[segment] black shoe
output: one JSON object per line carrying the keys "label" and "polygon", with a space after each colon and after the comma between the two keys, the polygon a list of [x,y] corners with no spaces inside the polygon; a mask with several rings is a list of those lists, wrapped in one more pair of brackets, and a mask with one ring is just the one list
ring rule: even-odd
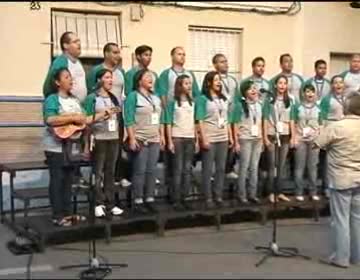
{"label": "black shoe", "polygon": [[185,210],[184,206],[179,202],[174,202],[172,206],[173,206],[174,210],[180,212]]}
{"label": "black shoe", "polygon": [[209,200],[206,200],[205,204],[205,208],[208,210],[214,209],[215,207],[215,205],[212,199],[207,199]]}
{"label": "black shoe", "polygon": [[237,201],[239,205],[246,205],[250,202],[245,198],[242,198],[238,196],[236,197],[236,201]]}
{"label": "black shoe", "polygon": [[190,211],[191,211],[193,210],[193,206],[187,201],[183,200],[185,201],[182,201],[182,204],[185,210]]}
{"label": "black shoe", "polygon": [[143,203],[134,203],[133,210],[136,213],[144,215],[149,213],[148,209],[145,207]]}
{"label": "black shoe", "polygon": [[158,211],[154,205],[154,202],[146,202],[145,204],[148,210],[153,213],[157,213]]}
{"label": "black shoe", "polygon": [[257,205],[260,204],[260,200],[256,197],[252,197],[248,198],[248,201],[252,203]]}
{"label": "black shoe", "polygon": [[216,204],[218,208],[222,208],[224,206],[222,198],[219,198],[215,199],[215,204]]}

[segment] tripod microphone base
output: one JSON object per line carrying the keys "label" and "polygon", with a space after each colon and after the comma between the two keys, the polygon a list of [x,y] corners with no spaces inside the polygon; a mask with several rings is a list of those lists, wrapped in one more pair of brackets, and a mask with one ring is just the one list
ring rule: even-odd
{"label": "tripod microphone base", "polygon": [[95,258],[93,258],[90,264],[83,264],[75,265],[63,266],[59,267],[60,270],[64,270],[78,268],[88,268],[82,271],[81,271],[79,275],[81,280],[103,279],[107,276],[112,273],[112,267],[115,267],[124,268],[128,267],[128,264],[100,264],[98,260]]}
{"label": "tripod microphone base", "polygon": [[264,250],[266,251],[264,256],[254,265],[258,267],[262,264],[270,257],[283,257],[287,258],[294,257],[301,257],[305,259],[310,260],[311,258],[307,256],[300,254],[298,249],[294,247],[279,247],[275,242],[271,242],[268,247],[262,246],[257,246],[256,245],[255,250]]}

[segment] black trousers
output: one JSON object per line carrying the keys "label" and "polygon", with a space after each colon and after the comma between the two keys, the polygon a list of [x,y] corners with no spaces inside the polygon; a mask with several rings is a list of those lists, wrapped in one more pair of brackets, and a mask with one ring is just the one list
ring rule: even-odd
{"label": "black trousers", "polygon": [[129,159],[125,159],[121,156],[124,150],[124,144],[123,140],[124,136],[124,129],[123,118],[121,117],[119,121],[119,140],[120,138],[118,153],[115,170],[115,181],[119,181],[124,178],[130,181],[132,176],[132,165]]}
{"label": "black trousers", "polygon": [[[118,157],[118,152],[119,140],[118,139],[114,140],[96,140],[95,143],[95,182],[96,204],[99,205],[105,205],[106,201],[109,209],[113,208],[115,205],[115,196],[114,183],[115,167],[116,161]],[[103,188],[100,186],[103,180]]]}
{"label": "black trousers", "polygon": [[49,196],[50,202],[52,209],[52,215],[53,219],[62,219],[63,217],[71,215],[72,195],[71,189],[72,187],[72,182],[75,170],[73,166],[64,166],[64,157],[63,153],[59,153],[46,151],[45,150],[46,162],[49,168],[50,181],[49,186]]}

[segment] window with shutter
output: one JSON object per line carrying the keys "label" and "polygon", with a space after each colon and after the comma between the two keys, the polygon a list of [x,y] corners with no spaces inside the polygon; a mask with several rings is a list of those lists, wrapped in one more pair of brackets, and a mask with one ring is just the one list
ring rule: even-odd
{"label": "window with shutter", "polygon": [[104,45],[108,42],[114,42],[121,45],[120,20],[120,14],[111,14],[89,13],[58,11],[52,11],[52,27],[53,49],[53,57],[61,54],[62,53],[59,41],[62,34],[67,31],[71,31],[76,32],[81,41],[81,57],[95,58],[99,58],[103,56],[102,51]]}
{"label": "window with shutter", "polygon": [[189,26],[187,52],[187,68],[193,71],[199,84],[201,86],[203,78],[208,71],[213,70],[212,58],[215,54],[220,53],[224,54],[227,57],[229,65],[229,74],[233,74],[239,81],[241,77],[241,56],[242,34],[242,29],[239,29],[211,27]]}

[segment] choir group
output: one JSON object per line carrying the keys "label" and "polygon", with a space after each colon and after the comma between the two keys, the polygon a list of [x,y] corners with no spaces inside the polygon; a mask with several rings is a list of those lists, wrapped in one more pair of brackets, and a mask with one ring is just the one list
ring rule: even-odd
{"label": "choir group", "polygon": [[[344,103],[347,96],[360,88],[360,55],[353,55],[350,62],[350,70],[327,80],[327,62],[320,59],[315,62],[315,75],[305,81],[302,76],[293,72],[293,61],[290,54],[280,55],[281,72],[270,80],[264,79],[265,59],[259,56],[252,60],[252,75],[240,81],[228,73],[229,68],[226,56],[218,52],[212,59],[214,70],[207,72],[200,87],[193,72],[185,68],[185,51],[183,47],[176,47],[171,50],[171,66],[158,75],[150,69],[152,50],[151,46],[141,45],[135,49],[137,65],[126,72],[121,67],[121,49],[116,43],[108,43],[103,47],[104,62],[92,68],[86,75],[79,57],[82,48],[79,39],[74,32],[66,32],[61,36],[60,43],[63,53],[52,62],[43,87],[44,98],[43,113],[46,126],[43,143],[50,174],[50,200],[52,207],[54,225],[67,226],[85,217],[71,215],[71,187],[74,175],[80,172],[71,163],[71,158],[76,155],[76,147],[81,146],[81,157],[87,159],[91,157],[95,163],[96,218],[109,214],[120,215],[124,212],[115,202],[114,185],[118,182],[132,189],[132,210],[141,213],[155,211],[156,168],[161,152],[164,163],[165,183],[169,188],[171,202],[176,212],[192,208],[187,199],[191,185],[191,175],[194,159],[201,159],[201,189],[206,208],[222,207],[225,177],[236,180],[236,192],[235,197],[239,204],[260,203],[258,185],[259,165],[266,175],[265,188],[270,202],[274,203],[274,179],[277,165],[279,179],[284,179],[290,165],[295,183],[295,200],[304,201],[304,190],[308,189],[309,198],[316,201],[320,199],[317,187],[319,158],[323,171],[323,185],[327,187],[326,152],[314,145],[314,141],[323,127],[344,117]],[[291,199],[282,192],[283,180],[279,180],[277,185],[279,192],[277,199],[285,202]],[[127,160],[122,156],[126,152]]]}

